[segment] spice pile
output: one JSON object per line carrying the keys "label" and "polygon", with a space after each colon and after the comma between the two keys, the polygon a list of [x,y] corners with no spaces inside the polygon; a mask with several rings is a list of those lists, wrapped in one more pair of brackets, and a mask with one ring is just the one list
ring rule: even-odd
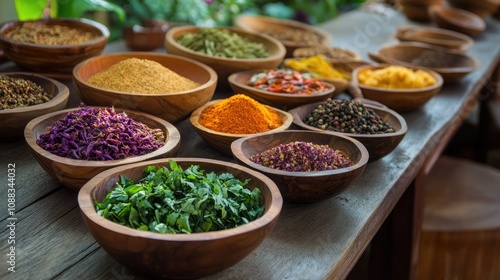
{"label": "spice pile", "polygon": [[45,150],[53,154],[67,158],[73,159],[95,161],[118,160],[150,153],[158,149],[164,145],[165,134],[159,129],[153,129],[142,123],[134,120],[123,113],[118,113],[112,108],[94,108],[81,105],[80,109],[70,112],[49,128],[47,133],[41,135],[37,141],[38,145]]}
{"label": "spice pile", "polygon": [[251,134],[265,132],[280,127],[283,123],[278,113],[247,96],[242,94],[236,94],[203,110],[199,117],[199,123],[206,128],[219,132],[235,134]]}
{"label": "spice pile", "polygon": [[322,55],[326,58],[339,61],[352,61],[359,60],[359,55],[355,52],[350,50],[337,47],[330,47],[323,45],[316,45],[309,47],[305,48],[301,48],[295,51],[294,54],[295,57],[310,57],[318,55]]}
{"label": "spice pile", "polygon": [[160,168],[153,166],[148,166],[144,172],[144,177],[136,183],[127,178],[123,177],[101,203],[95,202],[97,214],[114,222],[136,229],[160,233],[190,233],[214,231],[233,228],[247,223],[258,218],[263,214],[264,208],[260,203],[261,192],[257,187],[252,190],[245,188],[249,181],[241,181],[228,172],[218,175],[213,172],[207,174],[197,165],[192,165],[184,171],[175,161],[169,160],[170,170],[165,166]]}
{"label": "spice pile", "polygon": [[100,88],[116,91],[131,93],[158,94],[175,93],[190,90],[199,87],[199,83],[190,80],[165,67],[159,63],[148,59],[128,58],[117,63],[105,70],[97,73],[88,78],[88,82],[93,85]]}
{"label": "spice pile", "polygon": [[212,56],[226,58],[240,58],[244,59],[259,58],[265,58],[269,56],[266,47],[261,43],[251,41],[235,33],[225,29],[207,27],[199,29],[196,33],[186,33],[176,38],[176,42],[189,49]]}
{"label": "spice pile", "polygon": [[72,28],[67,26],[46,24],[35,22],[25,22],[4,32],[4,37],[17,41],[27,43],[47,45],[71,45],[83,43],[98,38],[99,35],[76,28]]}
{"label": "spice pile", "polygon": [[267,29],[261,30],[261,32],[272,37],[277,39],[282,42],[289,43],[298,43],[303,44],[309,46],[313,46],[321,43],[321,37],[316,34],[309,31],[298,29],[300,28],[271,28]]}
{"label": "spice pile", "polygon": [[303,94],[312,94],[321,92],[326,90],[326,85],[317,79],[312,77],[307,73],[301,74],[300,72],[290,69],[271,69],[266,71],[255,74],[250,78],[249,85],[259,89],[276,93]]}
{"label": "spice pile", "polygon": [[274,147],[261,153],[251,156],[250,160],[255,163],[274,169],[295,172],[301,172],[322,171],[350,167],[353,163],[343,151],[333,149],[326,145],[320,145],[307,142],[296,141]]}
{"label": "spice pile", "polygon": [[425,71],[420,69],[416,70],[402,66],[391,65],[390,66],[375,70],[367,69],[358,73],[358,80],[362,85],[381,88],[396,89],[417,89],[431,86],[437,83],[437,80],[432,75]]}
{"label": "spice pile", "polygon": [[391,133],[395,130],[388,124],[370,108],[366,108],[362,103],[351,100],[337,100],[329,99],[325,102],[320,104],[307,115],[303,120],[305,124],[324,130],[334,131],[347,133],[360,134],[376,134]]}
{"label": "spice pile", "polygon": [[285,66],[298,71],[309,72],[314,75],[320,78],[327,78],[332,79],[339,78],[347,80],[351,80],[350,74],[336,69],[329,63],[326,61],[322,55],[315,55],[317,56],[303,58],[293,59],[286,60],[284,64]]}
{"label": "spice pile", "polygon": [[48,93],[40,86],[33,82],[32,81],[20,78],[16,78],[3,75],[0,75],[0,110],[17,108],[30,106],[40,104],[47,102],[52,99],[52,96]]}

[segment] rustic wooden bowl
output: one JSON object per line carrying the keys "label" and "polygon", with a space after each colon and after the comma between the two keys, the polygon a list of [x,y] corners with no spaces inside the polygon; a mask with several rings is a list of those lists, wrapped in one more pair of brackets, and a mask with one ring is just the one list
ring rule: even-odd
{"label": "rustic wooden bowl", "polygon": [[163,24],[154,25],[150,26],[138,25],[124,27],[122,30],[122,36],[127,48],[133,51],[151,51],[159,48],[163,48],[164,46],[165,37],[166,33],[170,27],[170,24],[164,21]]}
{"label": "rustic wooden bowl", "polygon": [[429,4],[423,4],[418,2],[410,1],[399,1],[398,4],[399,8],[404,15],[409,19],[413,21],[422,22],[430,22],[431,18],[428,11]]}
{"label": "rustic wooden bowl", "polygon": [[300,106],[289,111],[293,118],[293,122],[298,128],[306,130],[319,131],[334,135],[341,135],[348,136],[357,140],[365,146],[369,154],[369,161],[371,162],[379,159],[385,156],[394,150],[404,137],[408,129],[406,122],[403,117],[393,110],[375,105],[371,102],[363,103],[365,107],[372,109],[386,122],[393,127],[395,131],[394,133],[376,134],[371,135],[363,134],[341,133],[342,132],[327,131],[304,124],[303,120],[313,109],[324,102],[317,102]]}
{"label": "rustic wooden bowl", "polygon": [[71,79],[71,73],[75,65],[90,57],[100,55],[107,43],[110,34],[108,28],[102,24],[91,20],[82,18],[74,19],[53,19],[37,20],[35,21],[45,25],[58,25],[81,29],[99,35],[98,38],[84,43],[72,45],[48,45],[25,43],[8,39],[4,35],[7,31],[24,23],[21,21],[12,21],[4,23],[0,26],[0,43],[6,56],[20,67],[30,71],[42,73],[47,76],[64,79]]}
{"label": "rustic wooden bowl", "polygon": [[320,45],[318,46],[302,47],[294,50],[292,56],[295,58],[302,58],[314,56],[318,55],[322,55],[332,63],[341,62],[362,61],[362,56],[358,53],[352,50],[347,49],[339,47],[331,46],[326,46]]}
{"label": "rustic wooden bowl", "polygon": [[377,62],[382,63],[409,66],[423,67],[436,72],[441,75],[445,83],[458,81],[468,74],[475,70],[479,67],[479,63],[475,59],[468,55],[461,52],[427,45],[422,43],[414,42],[403,42],[399,44],[387,46],[380,48],[378,54],[369,52],[368,54],[371,59]]}
{"label": "rustic wooden bowl", "polygon": [[56,111],[64,109],[68,100],[70,92],[67,86],[58,81],[37,74],[25,72],[10,72],[8,73],[0,73],[0,75],[32,81],[43,88],[46,92],[52,96],[51,100],[45,103],[31,106],[0,110],[0,132],[1,130],[0,141],[8,141],[22,139],[26,124],[36,117]]}
{"label": "rustic wooden bowl", "polygon": [[420,70],[425,71],[434,77],[438,81],[434,85],[418,89],[391,89],[374,87],[361,84],[358,79],[359,74],[364,71],[382,69],[391,65],[376,65],[378,66],[369,65],[367,66],[362,66],[356,69],[353,74],[353,82],[360,90],[363,97],[372,100],[376,101],[400,113],[414,110],[422,106],[427,102],[441,90],[443,83],[443,78],[437,73],[431,70],[419,67],[408,67],[414,70]]}
{"label": "rustic wooden bowl", "polygon": [[200,158],[173,158],[184,170],[192,165],[198,165],[207,172],[230,173],[240,180],[250,179],[248,189],[260,188],[262,196],[262,203],[265,207],[263,216],[244,225],[230,229],[203,233],[181,234],[161,234],[129,228],[101,217],[95,211],[94,200],[101,201],[115,186],[121,175],[134,180],[142,178],[144,168],[151,165],[162,166],[168,166],[168,160],[164,159],[145,162],[114,168],[101,173],[90,180],[80,191],[78,195],[78,201],[84,221],[90,232],[103,249],[120,263],[141,274],[145,274],[157,278],[182,279],[190,279],[199,278],[213,274],[233,266],[257,248],[273,229],[277,221],[282,208],[283,200],[275,183],[265,176],[246,167],[227,162]]}
{"label": "rustic wooden bowl", "polygon": [[[217,83],[217,74],[209,67],[196,61],[186,58],[174,55],[156,53],[140,52],[126,52],[122,53],[106,54],[86,60],[75,67],[73,72],[74,82],[76,86],[78,96],[88,105],[103,106],[113,106],[146,112],[164,119],[169,122],[176,123],[185,118],[194,110],[212,99]],[[153,94],[129,93],[109,90],[96,87],[88,82],[89,77],[127,58],[135,58],[152,60],[157,62],[182,76],[183,76],[202,85],[192,90],[175,93]]]}
{"label": "rustic wooden bowl", "polygon": [[235,73],[229,76],[228,80],[232,90],[236,93],[242,93],[252,98],[261,103],[284,110],[288,110],[301,105],[309,103],[327,100],[329,98],[335,93],[335,86],[327,82],[324,82],[328,90],[312,94],[298,94],[276,93],[256,88],[248,85],[250,79],[253,75],[268,70],[266,69],[261,69],[259,70],[252,70]]}
{"label": "rustic wooden bowl", "polygon": [[91,161],[70,159],[55,155],[41,148],[36,142],[40,135],[46,133],[46,129],[54,124],[57,120],[61,119],[69,112],[79,108],[72,108],[43,115],[32,120],[27,124],[24,133],[25,139],[34,157],[44,170],[59,181],[63,185],[77,191],[89,180],[99,173],[110,168],[128,164],[135,163],[158,158],[175,156],[180,146],[180,134],[176,127],[164,120],[146,113],[114,108],[118,112],[125,112],[130,118],[143,123],[152,128],[160,128],[165,135],[165,145],[159,149],[151,153],[135,157],[128,158],[121,160],[99,161]]}
{"label": "rustic wooden bowl", "polygon": [[479,1],[461,0],[448,0],[448,3],[453,7],[469,11],[483,18],[493,14],[500,5],[500,0],[483,0]]}
{"label": "rustic wooden bowl", "polygon": [[396,36],[397,39],[404,42],[408,41],[413,42],[417,42],[424,43],[436,46],[460,51],[465,52],[472,47],[474,40],[470,36],[457,32],[445,29],[440,28],[424,27],[401,27],[397,29]]}
{"label": "rustic wooden bowl", "polygon": [[[352,138],[340,135],[336,135],[319,132],[299,130],[288,130],[279,132],[254,135],[238,139],[231,144],[231,149],[234,157],[237,162],[253,169],[267,176],[276,183],[284,200],[289,202],[304,203],[314,202],[330,198],[342,192],[346,189],[362,174],[368,161],[368,151],[360,142]],[[312,142],[313,144],[326,145],[333,149],[345,152],[354,163],[351,167],[325,171],[305,172],[292,172],[274,169],[257,164],[251,161],[250,157],[254,155],[265,151],[277,146],[296,141]]]}
{"label": "rustic wooden bowl", "polygon": [[171,28],[167,33],[165,40],[165,47],[168,53],[184,56],[205,64],[213,68],[218,75],[220,84],[227,84],[227,79],[230,74],[237,72],[254,69],[269,69],[276,68],[281,64],[286,52],[285,47],[277,40],[269,36],[255,32],[247,31],[242,29],[231,27],[216,27],[225,29],[251,41],[263,44],[267,49],[269,56],[265,58],[246,59],[236,58],[226,58],[210,56],[190,49],[183,46],[176,42],[176,38],[186,33],[194,33],[204,27],[190,26],[179,26]]}
{"label": "rustic wooden bowl", "polygon": [[[265,16],[253,15],[240,15],[235,18],[234,25],[245,30],[261,33],[263,33],[267,30],[274,28],[280,30],[284,30],[291,29],[305,31],[315,35],[320,38],[319,40],[322,45],[330,46],[332,39],[328,33],[301,22],[293,20],[279,19]],[[303,42],[281,41],[286,49],[286,57],[293,57],[294,49],[313,46],[308,42]]]}
{"label": "rustic wooden bowl", "polygon": [[[253,134],[237,134],[225,133],[212,130],[207,128],[203,126],[199,123],[199,117],[202,112],[207,108],[223,100],[213,100],[195,110],[190,117],[190,121],[193,126],[199,135],[209,144],[215,149],[219,151],[228,155],[232,155],[231,148],[231,144],[234,140]],[[269,108],[277,112],[280,116],[283,122],[283,125],[279,127],[269,131],[270,132],[277,132],[285,130],[289,128],[292,123],[292,117],[289,113],[273,107],[267,106]]]}
{"label": "rustic wooden bowl", "polygon": [[474,37],[478,35],[486,29],[486,24],[483,18],[471,12],[461,9],[456,8],[437,5],[429,7],[429,13],[432,20],[438,27],[455,31]]}

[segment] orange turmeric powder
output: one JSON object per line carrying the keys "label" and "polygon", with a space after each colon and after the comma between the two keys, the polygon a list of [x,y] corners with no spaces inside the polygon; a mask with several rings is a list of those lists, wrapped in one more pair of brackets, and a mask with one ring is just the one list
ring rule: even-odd
{"label": "orange turmeric powder", "polygon": [[276,128],[282,125],[283,123],[278,113],[261,104],[253,99],[243,94],[237,94],[226,99],[203,110],[199,117],[199,123],[205,127],[215,131],[234,134],[251,134],[265,132]]}

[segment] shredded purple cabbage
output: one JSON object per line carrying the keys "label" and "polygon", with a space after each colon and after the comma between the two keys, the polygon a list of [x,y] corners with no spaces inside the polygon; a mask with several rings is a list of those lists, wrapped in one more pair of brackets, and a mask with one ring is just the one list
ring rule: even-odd
{"label": "shredded purple cabbage", "polygon": [[59,120],[53,125],[49,129],[47,133],[41,135],[37,141],[38,145],[50,153],[67,158],[73,159],[95,161],[118,160],[150,153],[158,149],[164,145],[165,136],[161,129],[152,129],[147,126],[128,117],[125,112],[119,113],[115,112],[114,108],[98,108],[88,107],[82,104],[79,109],[68,113],[65,117]]}

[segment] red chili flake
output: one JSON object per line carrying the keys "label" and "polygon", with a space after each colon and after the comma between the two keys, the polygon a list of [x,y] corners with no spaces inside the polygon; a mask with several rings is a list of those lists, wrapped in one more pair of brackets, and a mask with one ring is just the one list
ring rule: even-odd
{"label": "red chili flake", "polygon": [[280,69],[276,70],[273,69],[253,75],[249,81],[249,85],[256,88],[272,92],[279,93],[302,94],[314,94],[326,90],[326,85],[317,79],[313,77],[308,73],[303,74],[297,71],[290,69]]}

